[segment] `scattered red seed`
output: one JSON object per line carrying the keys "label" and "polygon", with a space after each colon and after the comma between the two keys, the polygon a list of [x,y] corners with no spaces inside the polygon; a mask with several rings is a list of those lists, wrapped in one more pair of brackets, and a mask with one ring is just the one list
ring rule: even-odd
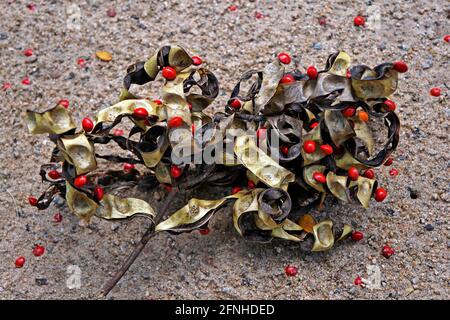
{"label": "scattered red seed", "polygon": [[309,66],[307,69],[307,73],[308,77],[312,80],[315,80],[317,78],[318,74],[318,73],[317,69],[313,66]]}
{"label": "scattered red seed", "polygon": [[285,267],[285,274],[290,277],[293,277],[297,275],[298,273],[298,268],[294,266],[290,265],[289,265]]}
{"label": "scattered red seed", "polygon": [[170,171],[171,176],[176,179],[180,177],[182,174],[182,169],[177,166],[173,165],[172,164]]}
{"label": "scattered red seed", "polygon": [[385,258],[389,258],[395,253],[394,249],[393,249],[388,245],[387,244],[383,246],[382,250],[382,254]]}
{"label": "scattered red seed", "polygon": [[181,117],[177,116],[174,116],[176,117],[172,117],[168,122],[168,126],[171,128],[173,128],[180,127],[183,123],[183,119]]}
{"label": "scattered red seed", "polygon": [[77,60],[77,64],[81,67],[85,67],[86,63],[86,60],[82,58],[80,58]]}
{"label": "scattered red seed", "polygon": [[353,167],[350,167],[348,170],[348,176],[350,179],[350,180],[354,181],[358,180],[359,176],[359,172],[357,168]]}
{"label": "scattered red seed", "polygon": [[199,233],[202,235],[208,235],[210,233],[210,229],[207,227],[205,228],[199,229]]}
{"label": "scattered red seed", "polygon": [[126,163],[123,165],[123,169],[125,172],[129,172],[133,170],[134,168],[135,170],[135,166],[134,164]]}
{"label": "scattered red seed", "polygon": [[328,144],[323,144],[325,145],[321,145],[320,148],[322,151],[323,152],[327,155],[329,155],[333,154],[333,150],[332,146]]}
{"label": "scattered red seed", "polygon": [[58,105],[62,106],[67,109],[69,106],[69,100],[66,99],[62,99],[58,101]]}
{"label": "scattered red seed", "polygon": [[387,106],[387,110],[390,111],[395,111],[396,107],[396,105],[394,101],[390,100],[386,100],[385,102],[384,100],[384,104]]}
{"label": "scattered red seed", "polygon": [[86,184],[88,180],[86,176],[84,175],[79,175],[81,176],[77,176],[74,180],[74,183],[75,187],[80,188],[81,188]]}
{"label": "scattered red seed", "polygon": [[139,107],[134,109],[133,113],[135,117],[143,119],[148,117],[148,112],[145,108],[141,107]]}
{"label": "scattered red seed", "polygon": [[62,221],[63,215],[62,217],[61,213],[56,213],[55,215],[54,213],[53,220],[54,222],[59,223]]}
{"label": "scattered red seed", "polygon": [[201,65],[203,61],[202,60],[199,56],[192,56],[191,59],[193,60],[193,64],[196,66]]}
{"label": "scattered red seed", "polygon": [[170,80],[174,80],[176,78],[177,74],[176,70],[172,67],[168,66],[162,69],[162,76],[166,79],[170,81]]}
{"label": "scattered red seed", "polygon": [[379,187],[381,188],[377,188],[374,195],[376,201],[378,202],[382,202],[387,196],[387,191],[383,188]]}
{"label": "scattered red seed", "polygon": [[29,195],[28,200],[29,204],[32,206],[37,206],[38,202],[38,199],[36,197],[30,196]]}
{"label": "scattered red seed", "polygon": [[3,82],[2,89],[6,91],[7,90],[11,88],[12,86],[12,84],[8,82],[5,82],[4,84]]}
{"label": "scattered red seed", "polygon": [[255,18],[258,19],[262,19],[264,16],[261,12],[257,11],[256,13],[255,11]]}
{"label": "scattered red seed", "polygon": [[87,117],[82,120],[82,125],[83,129],[85,132],[89,132],[93,130],[94,126],[94,124],[92,120],[89,118]]}
{"label": "scattered red seed", "polygon": [[354,231],[353,233],[352,231],[351,237],[353,241],[359,241],[363,239],[364,237],[363,233],[359,231]]}
{"label": "scattered red seed", "polygon": [[163,103],[163,101],[159,99],[155,99],[152,101],[158,105],[162,105]]}
{"label": "scattered red seed", "polygon": [[439,97],[441,94],[441,89],[437,87],[435,87],[430,90],[430,95],[435,97]]}
{"label": "scattered red seed", "polygon": [[313,175],[313,179],[320,183],[326,183],[326,177],[323,173],[319,172],[314,172]]}
{"label": "scattered red seed", "polygon": [[173,188],[170,184],[163,184],[163,185],[166,190],[166,191],[171,192]]}
{"label": "scattered red seed", "polygon": [[354,116],[356,112],[356,108],[352,106],[350,106],[348,107],[343,110],[342,109],[342,114],[346,117],[352,117]]}
{"label": "scattered red seed", "polygon": [[29,49],[24,50],[23,54],[27,57],[29,57],[33,55],[33,50],[31,48],[27,48]]}
{"label": "scattered red seed", "polygon": [[121,129],[116,129],[113,131],[113,135],[116,136],[122,136],[124,135],[124,131]]}
{"label": "scattered red seed", "polygon": [[36,11],[37,7],[37,5],[33,3],[31,3],[27,5],[27,8],[32,12]]}
{"label": "scattered red seed", "polygon": [[195,134],[195,130],[196,130],[195,124],[192,124],[191,126],[191,130],[193,136]]}
{"label": "scattered red seed", "polygon": [[384,162],[384,166],[389,166],[393,164],[393,158],[389,158]]}
{"label": "scattered red seed", "polygon": [[258,141],[265,139],[267,135],[267,129],[265,128],[259,128],[256,133],[256,134]]}
{"label": "scattered red seed", "polygon": [[235,5],[230,5],[228,8],[229,11],[236,11],[238,7]]}
{"label": "scattered red seed", "polygon": [[94,191],[94,195],[97,201],[101,201],[104,196],[104,189],[102,187],[96,186],[98,187],[95,187]]}
{"label": "scattered red seed", "polygon": [[109,8],[106,12],[107,16],[112,18],[116,16],[116,12],[114,8]]}
{"label": "scattered red seed", "polygon": [[21,256],[19,257],[15,260],[15,264],[16,268],[22,268],[24,266],[26,259],[25,261],[25,257]]}
{"label": "scattered red seed", "polygon": [[60,178],[61,176],[61,174],[56,170],[51,170],[48,172],[48,176],[52,179],[55,180]]}
{"label": "scattered red seed", "polygon": [[188,107],[191,112],[192,108],[192,104],[189,103],[188,106]]}
{"label": "scattered red seed", "polygon": [[295,78],[290,74],[285,74],[287,75],[284,75],[280,81],[280,83],[285,84],[290,84],[295,82]]}
{"label": "scattered red seed", "polygon": [[363,174],[363,176],[369,179],[373,179],[375,177],[375,173],[373,169],[367,169]]}
{"label": "scattered red seed", "polygon": [[324,17],[319,17],[318,21],[319,25],[324,26],[327,24],[326,18]]}
{"label": "scattered red seed", "polygon": [[32,252],[36,257],[42,256],[44,254],[45,250],[45,248],[44,247],[37,244],[33,249]]}
{"label": "scattered red seed", "polygon": [[350,69],[347,69],[346,72],[346,77],[347,79],[351,79],[351,73]]}
{"label": "scattered red seed", "polygon": [[289,146],[284,145],[284,146],[281,147],[280,150],[283,155],[287,156],[289,152]]}
{"label": "scattered red seed", "polygon": [[394,177],[398,176],[399,172],[397,169],[394,168],[390,170],[389,173],[392,177]]}
{"label": "scattered red seed", "polygon": [[230,106],[234,109],[239,109],[241,106],[241,102],[237,99],[233,99],[232,101],[231,99]]}
{"label": "scattered red seed", "polygon": [[247,186],[249,189],[253,189],[257,186],[256,185],[252,180],[248,180],[247,185]]}
{"label": "scattered red seed", "polygon": [[278,58],[281,63],[286,64],[290,64],[291,62],[291,57],[286,53],[282,52],[278,54]]}
{"label": "scattered red seed", "polygon": [[316,148],[316,144],[315,142],[311,140],[304,141],[303,148],[305,152],[310,154],[315,152]]}
{"label": "scattered red seed", "polygon": [[232,188],[231,193],[234,194],[235,194],[241,191],[242,189],[242,187],[238,186],[236,186]]}
{"label": "scattered red seed", "polygon": [[450,42],[450,35],[445,35],[443,39],[444,39],[444,41],[448,42],[446,43]]}
{"label": "scattered red seed", "polygon": [[361,16],[356,16],[354,19],[354,25],[359,27],[360,26],[364,26],[365,24],[365,19]]}
{"label": "scattered red seed", "polygon": [[311,123],[309,127],[311,129],[313,129],[319,125],[319,122],[315,121]]}
{"label": "scattered red seed", "polygon": [[397,71],[401,73],[404,73],[408,71],[408,68],[407,64],[403,61],[398,61],[394,62],[393,68]]}
{"label": "scattered red seed", "polygon": [[360,286],[363,285],[363,282],[361,277],[359,276],[357,276],[354,281],[354,283],[356,286]]}
{"label": "scattered red seed", "polygon": [[22,84],[26,85],[30,85],[31,83],[31,82],[28,77],[26,77],[22,80]]}

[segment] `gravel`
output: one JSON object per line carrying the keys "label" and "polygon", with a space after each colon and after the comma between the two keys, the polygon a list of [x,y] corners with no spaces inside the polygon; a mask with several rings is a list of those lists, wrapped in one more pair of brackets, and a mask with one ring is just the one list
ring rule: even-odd
{"label": "gravel", "polygon": [[[89,226],[82,225],[58,199],[46,211],[38,211],[27,204],[28,194],[38,195],[46,189],[38,173],[39,165],[48,161],[52,148],[49,138],[28,135],[23,119],[25,109],[44,110],[53,106],[61,99],[68,99],[75,118],[79,120],[117,102],[123,75],[130,64],[148,59],[160,45],[179,44],[198,55],[220,80],[221,93],[212,108],[221,109],[241,73],[253,68],[260,69],[281,51],[289,52],[293,58],[292,68],[303,70],[309,65],[324,66],[327,56],[338,49],[346,50],[356,62],[373,66],[386,61],[405,60],[410,71],[400,76],[398,89],[392,98],[397,104],[402,124],[401,137],[393,165],[400,173],[395,179],[388,174],[390,168],[384,167],[376,172],[381,185],[390,191],[384,203],[373,203],[368,211],[361,207],[328,202],[323,212],[316,214],[353,224],[366,235],[361,242],[343,241],[327,252],[306,254],[297,244],[281,242],[266,244],[246,243],[233,229],[229,208],[222,210],[212,222],[210,235],[203,236],[196,232],[179,235],[162,234],[152,239],[140,257],[110,295],[115,299],[281,299],[450,299],[448,261],[449,231],[448,218],[450,196],[449,183],[448,78],[449,44],[441,39],[450,32],[445,7],[442,1],[331,1],[327,3],[315,1],[237,1],[238,10],[231,12],[226,9],[233,2],[213,1],[79,1],[36,1],[36,10],[30,10],[24,1],[0,1],[0,85],[8,81],[14,86],[7,90],[0,89],[0,138],[2,145],[0,176],[0,299],[96,299],[103,284],[120,265],[144,232],[147,223],[142,217],[115,223],[93,219]],[[379,268],[383,284],[376,288],[356,287],[353,282],[357,276],[367,277],[371,266]],[[101,62],[94,57],[97,49],[112,52],[113,62]],[[388,259],[381,257],[380,250],[386,242],[397,252]],[[287,264],[298,266],[299,272],[296,277],[287,278],[283,271]],[[38,259],[30,253],[36,243],[46,246],[46,253]],[[206,188],[198,191],[195,196],[209,198],[219,196],[219,192]],[[366,18],[367,26],[359,29],[353,26],[353,17],[359,14]],[[152,98],[158,98],[157,83],[141,90]],[[430,87],[441,87],[443,94],[439,99],[429,96]],[[22,254],[27,260],[23,268],[15,269],[13,261]],[[181,193],[172,208],[181,207],[188,197]],[[26,48],[32,48],[35,56],[29,60],[22,54]],[[60,211],[64,218],[61,223],[53,223],[53,215]],[[435,226],[433,231],[418,222],[421,218]],[[153,199],[152,195],[128,191],[146,199]],[[76,62],[81,57],[86,60],[86,67],[80,67]],[[317,21],[320,16],[326,17],[326,25],[321,26]],[[20,84],[27,75],[32,85]],[[108,16],[107,12],[113,5],[116,15]],[[255,19],[256,11],[263,13],[263,18]],[[155,207],[162,201],[154,200]]]}

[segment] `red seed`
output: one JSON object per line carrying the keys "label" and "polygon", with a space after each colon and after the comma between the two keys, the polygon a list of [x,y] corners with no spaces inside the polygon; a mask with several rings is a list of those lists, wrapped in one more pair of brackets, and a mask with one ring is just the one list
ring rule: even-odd
{"label": "red seed", "polygon": [[359,276],[357,276],[354,281],[354,283],[356,286],[360,286],[363,285],[363,282],[361,277]]}
{"label": "red seed", "polygon": [[439,97],[441,94],[441,89],[437,87],[435,87],[430,90],[430,95],[435,97]]}
{"label": "red seed", "polygon": [[307,73],[308,77],[312,80],[315,80],[317,78],[318,74],[318,73],[317,69],[313,66],[309,66],[307,69]]}
{"label": "red seed", "polygon": [[148,117],[148,112],[145,108],[141,107],[137,107],[139,108],[135,108],[133,112],[134,116],[141,119]]}
{"label": "red seed", "polygon": [[393,158],[389,158],[384,162],[384,166],[389,166],[393,164]]}
{"label": "red seed", "polygon": [[291,57],[286,53],[282,52],[278,54],[278,58],[281,63],[286,64],[290,64],[291,62]]}
{"label": "red seed", "polygon": [[170,80],[174,80],[176,78],[177,74],[176,70],[172,67],[168,66],[169,67],[164,67],[162,70],[162,76],[166,79],[170,81]]}
{"label": "red seed", "polygon": [[193,136],[195,134],[195,130],[196,130],[195,124],[192,124],[191,126],[191,130]]}
{"label": "red seed", "polygon": [[318,19],[319,25],[324,26],[325,26],[327,22],[325,17],[321,17]]}
{"label": "red seed", "polygon": [[152,101],[158,105],[162,105],[163,103],[163,101],[159,99],[155,99]]}
{"label": "red seed", "polygon": [[101,201],[103,199],[104,195],[104,189],[102,187],[96,186],[98,187],[95,187],[94,191],[94,195],[97,201]]}
{"label": "red seed", "polygon": [[379,187],[381,188],[377,188],[375,192],[374,197],[377,202],[382,202],[387,196],[387,191],[383,188]]}
{"label": "red seed", "polygon": [[389,258],[395,253],[394,249],[393,249],[388,245],[384,245],[382,249],[382,254],[385,258]]}
{"label": "red seed", "polygon": [[255,11],[255,17],[256,19],[260,19],[264,17],[262,13],[257,11],[256,13]]}
{"label": "red seed", "polygon": [[394,103],[392,100],[386,100],[385,102],[384,100],[384,104],[387,106],[387,110],[390,111],[395,111],[396,107],[395,101]]}
{"label": "red seed", "polygon": [[327,155],[329,155],[333,154],[333,149],[331,145],[327,144],[323,145],[321,145],[320,148],[322,151],[323,152]]}
{"label": "red seed", "polygon": [[319,125],[319,122],[315,121],[311,123],[309,127],[311,129],[313,129]]}
{"label": "red seed", "polygon": [[259,128],[256,133],[257,138],[259,141],[265,139],[267,135],[267,129],[265,128]]}
{"label": "red seed", "polygon": [[54,222],[59,223],[61,222],[63,217],[62,217],[61,213],[56,213],[55,215],[54,213],[53,220]]}
{"label": "red seed", "polygon": [[241,191],[242,189],[242,187],[238,186],[236,186],[232,188],[231,193],[234,194],[235,194]]}
{"label": "red seed", "polygon": [[44,254],[45,250],[45,248],[43,246],[37,245],[33,248],[32,253],[37,257],[42,256]]}
{"label": "red seed", "polygon": [[173,188],[170,184],[163,184],[163,185],[166,190],[166,191],[171,192]]}
{"label": "red seed", "polygon": [[82,188],[86,184],[88,180],[86,176],[84,175],[79,175],[81,176],[77,176],[74,180],[74,186],[78,188]]}
{"label": "red seed", "polygon": [[116,16],[116,12],[114,8],[109,8],[106,12],[107,16],[112,18]]}
{"label": "red seed", "polygon": [[188,109],[191,110],[192,110],[192,104],[189,103],[188,105]]}
{"label": "red seed", "polygon": [[239,109],[241,107],[241,103],[238,99],[234,99],[230,101],[230,106],[234,109]]}
{"label": "red seed", "polygon": [[295,78],[290,74],[285,74],[287,75],[284,75],[280,81],[280,83],[285,84],[290,84],[295,82]]}
{"label": "red seed", "polygon": [[346,117],[352,117],[354,116],[356,112],[356,108],[352,106],[350,106],[348,107],[343,110],[342,109],[342,114]]}
{"label": "red seed", "polygon": [[448,42],[446,43],[450,42],[450,35],[445,35],[443,39],[444,39],[444,41]]}
{"label": "red seed", "polygon": [[394,177],[398,176],[399,172],[397,169],[394,168],[390,170],[389,173],[392,177]]}
{"label": "red seed", "polygon": [[172,164],[170,171],[171,176],[175,179],[179,178],[182,174],[182,169],[177,166],[173,165]]}
{"label": "red seed", "polygon": [[180,127],[183,123],[183,119],[181,117],[177,116],[173,117],[168,121],[168,126],[171,128],[175,128]]}
{"label": "red seed", "polygon": [[314,172],[313,175],[313,179],[320,183],[326,183],[326,177],[323,173],[319,172]]}
{"label": "red seed", "polygon": [[373,169],[368,169],[364,172],[363,176],[369,179],[373,179],[375,177],[375,173]]}
{"label": "red seed", "polygon": [[208,235],[210,233],[210,229],[207,227],[205,228],[199,229],[199,233],[202,235]]}
{"label": "red seed", "polygon": [[230,5],[228,8],[229,11],[236,11],[238,7],[235,5]]}
{"label": "red seed", "polygon": [[316,144],[315,142],[311,140],[308,140],[304,142],[303,147],[304,151],[309,154],[314,153],[316,149]]}
{"label": "red seed", "polygon": [[22,268],[24,266],[26,259],[25,261],[25,257],[21,256],[19,257],[15,260],[15,264],[16,268]]}
{"label": "red seed", "polygon": [[365,19],[361,16],[356,16],[354,19],[354,25],[359,27],[360,26],[364,26],[365,22]]}
{"label": "red seed", "polygon": [[26,85],[30,85],[31,83],[31,82],[28,77],[26,77],[22,80],[22,84]]}
{"label": "red seed", "polygon": [[55,180],[60,178],[61,177],[60,173],[56,170],[51,170],[48,172],[48,176],[52,179]]}
{"label": "red seed", "polygon": [[32,206],[37,206],[38,202],[38,199],[32,196],[29,196],[28,199],[29,204]]}
{"label": "red seed", "polygon": [[353,241],[359,241],[363,239],[364,237],[363,233],[359,231],[354,231],[353,233],[352,231],[351,237]]}
{"label": "red seed", "polygon": [[357,168],[353,167],[350,167],[348,170],[348,176],[350,179],[350,180],[354,181],[358,180],[359,176],[359,172]]}
{"label": "red seed", "polygon": [[247,186],[249,189],[253,189],[257,186],[256,185],[252,180],[248,180],[247,185]]}
{"label": "red seed", "polygon": [[113,135],[116,136],[122,136],[124,135],[124,131],[121,129],[116,129],[113,131]]}
{"label": "red seed", "polygon": [[89,132],[93,130],[94,126],[94,124],[92,120],[89,118],[87,117],[82,120],[82,125],[83,129],[85,132]]}
{"label": "red seed", "polygon": [[80,57],[77,61],[77,64],[81,67],[85,67],[86,61],[85,59],[81,58]]}
{"label": "red seed", "polygon": [[27,57],[29,57],[33,55],[33,51],[30,47],[29,49],[24,50],[23,54]]}
{"label": "red seed", "polygon": [[394,63],[393,68],[400,73],[404,73],[408,71],[408,67],[406,63],[403,61],[397,61],[395,62]]}
{"label": "red seed", "polygon": [[66,99],[62,99],[58,101],[58,105],[62,106],[67,109],[69,106],[69,100]]}
{"label": "red seed", "polygon": [[351,73],[350,69],[347,69],[346,72],[346,77],[347,79],[351,79]]}
{"label": "red seed", "polygon": [[196,66],[201,65],[203,61],[202,60],[199,56],[192,56],[191,58],[193,62],[194,65]]}
{"label": "red seed", "polygon": [[281,153],[286,156],[288,155],[289,151],[289,146],[285,146],[287,145],[283,146],[280,148]]}
{"label": "red seed", "polygon": [[36,11],[37,7],[37,5],[33,3],[31,3],[27,5],[27,8],[32,12]]}
{"label": "red seed", "polygon": [[134,164],[126,163],[123,165],[123,169],[125,172],[129,172],[133,170],[134,168],[135,170],[135,166]]}
{"label": "red seed", "polygon": [[294,266],[290,265],[289,265],[285,267],[285,274],[290,277],[293,277],[297,275],[298,273],[298,268]]}
{"label": "red seed", "polygon": [[5,82],[4,84],[3,82],[2,89],[6,91],[7,90],[11,88],[12,86],[12,84],[8,82]]}

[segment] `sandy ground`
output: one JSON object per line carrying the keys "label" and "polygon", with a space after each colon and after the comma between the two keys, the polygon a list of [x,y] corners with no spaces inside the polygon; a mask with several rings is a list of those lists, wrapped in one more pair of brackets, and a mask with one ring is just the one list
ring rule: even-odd
{"label": "sandy ground", "polygon": [[[296,244],[281,242],[257,245],[243,241],[233,229],[229,210],[222,210],[213,221],[210,234],[204,237],[197,232],[178,236],[163,234],[155,237],[109,297],[116,299],[214,299],[449,299],[449,291],[449,153],[448,61],[450,45],[441,39],[450,32],[448,24],[449,8],[443,1],[331,1],[327,5],[319,1],[285,1],[278,4],[271,1],[163,1],[84,1],[74,5],[72,1],[36,1],[36,11],[27,9],[29,2],[2,0],[0,4],[0,83],[11,82],[12,88],[0,91],[0,139],[2,147],[0,162],[0,299],[73,299],[96,298],[102,285],[118,267],[145,230],[147,222],[141,218],[115,223],[95,220],[86,228],[61,203],[39,212],[27,204],[28,194],[38,195],[45,188],[38,174],[39,165],[47,161],[52,147],[48,138],[28,135],[23,119],[26,108],[45,110],[61,99],[69,99],[75,118],[80,119],[116,102],[122,79],[128,64],[149,58],[160,45],[178,44],[201,56],[221,82],[221,93],[214,106],[221,107],[241,73],[251,68],[261,68],[280,51],[290,52],[301,71],[311,63],[323,67],[328,54],[343,48],[354,58],[354,63],[375,64],[402,59],[408,62],[411,71],[402,75],[398,91],[394,94],[402,124],[400,144],[396,152],[394,166],[401,173],[395,178],[389,177],[388,168],[382,168],[378,175],[391,194],[385,202],[372,204],[370,209],[328,203],[326,210],[315,215],[350,223],[366,235],[362,242],[347,241],[324,253],[303,253]],[[381,270],[380,288],[361,288],[352,284],[356,276],[367,277],[370,270]],[[389,260],[380,255],[381,247],[388,241],[397,252]],[[96,60],[96,50],[107,50],[113,54],[113,61],[108,63]],[[369,19],[367,28],[353,27],[353,17],[360,13]],[[285,277],[284,267],[289,264],[297,265],[300,273],[295,277]],[[47,251],[37,259],[30,253],[35,243],[43,244]],[[81,270],[81,286],[70,290],[71,276]],[[28,258],[24,268],[16,269],[13,262],[20,254]],[[444,89],[441,98],[431,98],[428,91],[436,86]],[[52,221],[55,212],[61,212],[64,220],[59,224]],[[198,190],[199,197],[213,197],[211,190]],[[22,52],[28,48],[34,49],[34,57],[26,58]],[[118,14],[112,18],[107,16],[106,10],[113,6]],[[158,195],[143,195],[158,205]],[[317,20],[323,14],[328,24],[322,27]],[[174,207],[181,206],[187,196],[181,195]],[[234,13],[226,9],[231,3],[239,7]],[[87,61],[83,69],[76,62],[81,57]],[[25,75],[29,77],[31,85],[20,84]],[[155,84],[148,95],[158,97]],[[263,14],[262,20],[254,18],[257,11]]]}

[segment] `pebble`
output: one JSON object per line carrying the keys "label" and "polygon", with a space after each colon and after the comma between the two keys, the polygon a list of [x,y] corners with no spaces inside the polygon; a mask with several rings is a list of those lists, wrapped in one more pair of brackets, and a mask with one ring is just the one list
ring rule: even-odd
{"label": "pebble", "polygon": [[426,224],[424,228],[428,231],[433,231],[434,230],[434,226],[431,224]]}
{"label": "pebble", "polygon": [[39,286],[43,286],[48,284],[48,280],[45,278],[35,278],[35,283]]}
{"label": "pebble", "polygon": [[5,33],[0,33],[0,41],[3,40],[4,40],[8,39],[8,35]]}
{"label": "pebble", "polygon": [[427,57],[423,63],[422,62],[422,66],[421,64],[423,70],[426,70],[432,67],[433,65],[433,58],[431,57]]}
{"label": "pebble", "polygon": [[313,43],[312,48],[317,50],[321,50],[322,48],[322,44],[320,43]]}

